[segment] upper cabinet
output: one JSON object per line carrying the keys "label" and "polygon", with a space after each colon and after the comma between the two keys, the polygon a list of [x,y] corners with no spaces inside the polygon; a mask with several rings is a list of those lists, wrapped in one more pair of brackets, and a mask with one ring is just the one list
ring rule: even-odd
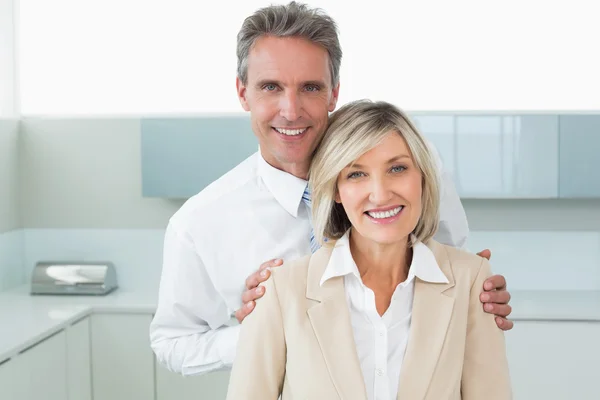
{"label": "upper cabinet", "polygon": [[566,115],[560,117],[560,154],[559,193],[561,198],[600,198],[600,175],[598,168],[600,157],[600,115]]}
{"label": "upper cabinet", "polygon": [[417,116],[413,118],[420,130],[438,149],[445,169],[452,174],[459,195],[463,198],[553,198],[558,196],[558,117],[550,115],[452,115],[450,116]]}
{"label": "upper cabinet", "polygon": [[184,198],[193,196],[258,150],[258,143],[252,131],[249,118],[244,116],[216,117],[163,118],[141,119],[142,185],[144,197]]}
{"label": "upper cabinet", "polygon": [[[445,168],[452,176],[460,198],[490,199],[600,198],[600,174],[595,173],[596,160],[600,159],[600,115],[556,114],[453,114],[437,115],[424,113],[410,116],[418,128],[437,148]],[[258,142],[252,131],[250,120],[247,116],[229,116],[141,119],[143,196],[147,197],[188,198],[194,195],[258,150]]]}

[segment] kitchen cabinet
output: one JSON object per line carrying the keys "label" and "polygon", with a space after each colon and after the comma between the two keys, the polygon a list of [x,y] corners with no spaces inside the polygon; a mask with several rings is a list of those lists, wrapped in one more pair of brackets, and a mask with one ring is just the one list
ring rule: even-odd
{"label": "kitchen cabinet", "polygon": [[124,314],[94,314],[91,318],[92,383],[93,399],[98,400],[154,399],[155,395],[154,384],[154,358],[149,341],[149,325],[151,321],[151,314]]}
{"label": "kitchen cabinet", "polygon": [[460,115],[430,116],[413,116],[420,131],[436,146],[446,170],[452,174],[460,198],[558,198],[558,117],[553,115]]}
{"label": "kitchen cabinet", "polygon": [[27,399],[27,395],[26,391],[29,383],[23,369],[23,363],[17,362],[16,358],[0,361],[0,399],[15,400]]}
{"label": "kitchen cabinet", "polygon": [[600,157],[600,115],[560,115],[560,122],[560,198],[600,198],[600,175],[598,168]]}
{"label": "kitchen cabinet", "polygon": [[173,399],[184,400],[226,400],[230,371],[219,371],[199,376],[190,376],[184,377],[178,374],[173,373],[157,363],[156,368],[156,380],[157,400],[169,400]]}
{"label": "kitchen cabinet", "polygon": [[600,359],[600,322],[540,321],[518,321],[513,329],[506,333],[507,352],[515,400],[527,400],[534,399],[557,400],[573,399],[582,400],[598,400],[597,386],[600,381],[600,369],[597,364]]}
{"label": "kitchen cabinet", "polygon": [[90,322],[88,316],[67,328],[66,332],[67,338],[67,376],[69,400],[92,400],[91,374],[90,341]]}
{"label": "kitchen cabinet", "polygon": [[258,142],[251,128],[250,118],[246,116],[233,116],[225,117],[215,116],[213,117],[167,118],[145,118],[141,120],[142,189],[144,197],[188,198],[196,194],[258,150]]}
{"label": "kitchen cabinet", "polygon": [[40,399],[49,400],[63,400],[68,399],[67,388],[66,357],[66,332],[63,330],[34,345],[13,358],[18,376],[18,384],[22,386],[19,400],[36,400]]}

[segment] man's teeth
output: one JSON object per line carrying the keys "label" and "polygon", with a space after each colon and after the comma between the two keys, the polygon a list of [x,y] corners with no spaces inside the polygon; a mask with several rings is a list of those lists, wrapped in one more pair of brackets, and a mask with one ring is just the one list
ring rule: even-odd
{"label": "man's teeth", "polygon": [[304,132],[308,128],[298,129],[287,129],[275,128],[278,132],[289,136],[295,136],[300,134]]}
{"label": "man's teeth", "polygon": [[388,218],[396,215],[403,209],[403,205],[394,209],[383,212],[367,212],[367,214],[373,218],[378,219]]}

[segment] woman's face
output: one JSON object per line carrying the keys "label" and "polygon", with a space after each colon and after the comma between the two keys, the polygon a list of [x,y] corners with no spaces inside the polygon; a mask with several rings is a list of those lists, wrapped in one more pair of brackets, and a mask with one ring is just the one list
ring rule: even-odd
{"label": "woman's face", "polygon": [[352,233],[381,244],[389,244],[405,240],[416,227],[422,211],[422,176],[415,164],[406,142],[397,132],[391,131],[379,145],[357,159],[354,164],[344,169],[338,176],[336,202],[341,203],[354,229]]}

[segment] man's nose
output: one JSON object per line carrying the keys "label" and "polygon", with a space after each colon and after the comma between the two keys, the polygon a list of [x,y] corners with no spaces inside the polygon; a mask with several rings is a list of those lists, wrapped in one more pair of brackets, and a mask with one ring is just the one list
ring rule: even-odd
{"label": "man's nose", "polygon": [[301,102],[297,93],[290,91],[282,95],[280,102],[280,115],[289,121],[296,121],[300,117],[301,111]]}

